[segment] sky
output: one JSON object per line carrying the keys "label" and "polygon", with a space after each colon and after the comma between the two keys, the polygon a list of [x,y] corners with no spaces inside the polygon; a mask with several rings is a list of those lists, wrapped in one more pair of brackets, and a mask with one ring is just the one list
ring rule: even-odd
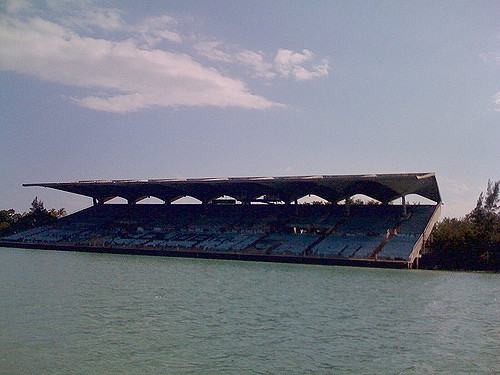
{"label": "sky", "polygon": [[267,2],[245,1],[58,1],[0,0],[0,208],[27,211],[35,195],[49,208],[65,207],[69,213],[91,205],[91,198],[40,188],[23,188],[21,183],[52,182],[103,179],[133,179],[423,172],[435,172],[444,204],[442,216],[461,217],[471,210],[490,179],[500,181],[500,4],[496,1],[279,1]]}

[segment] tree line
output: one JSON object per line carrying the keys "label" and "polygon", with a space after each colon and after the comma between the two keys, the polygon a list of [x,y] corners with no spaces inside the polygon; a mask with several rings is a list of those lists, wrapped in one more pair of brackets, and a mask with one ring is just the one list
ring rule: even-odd
{"label": "tree line", "polygon": [[494,182],[489,181],[486,193],[481,193],[479,197],[475,208],[463,218],[445,218],[434,227],[430,237],[428,253],[422,257],[421,267],[437,269],[483,270],[494,271],[500,271],[500,181]]}
{"label": "tree line", "polygon": [[31,204],[30,211],[23,213],[17,213],[14,209],[0,210],[0,236],[5,236],[9,234],[26,230],[39,226],[49,224],[57,220],[62,217],[66,216],[66,212],[64,208],[58,209],[45,209],[43,202],[36,197]]}

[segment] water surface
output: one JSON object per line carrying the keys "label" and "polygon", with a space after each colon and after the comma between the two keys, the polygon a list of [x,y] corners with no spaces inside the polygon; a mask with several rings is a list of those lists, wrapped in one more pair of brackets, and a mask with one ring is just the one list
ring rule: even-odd
{"label": "water surface", "polygon": [[500,278],[499,274],[379,269],[172,258],[12,249],[0,249],[0,374],[109,374],[116,373],[139,374],[178,373],[199,374],[388,374],[456,373],[477,374],[500,373]]}

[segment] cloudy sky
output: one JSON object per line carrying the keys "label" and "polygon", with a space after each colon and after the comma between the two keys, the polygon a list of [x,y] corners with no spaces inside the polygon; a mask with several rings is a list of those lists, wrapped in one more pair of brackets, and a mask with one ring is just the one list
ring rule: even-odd
{"label": "cloudy sky", "polygon": [[489,179],[500,180],[500,7],[496,1],[373,2],[369,1],[266,2],[244,1],[182,1],[178,2],[11,0],[0,2],[0,207],[25,211],[36,194],[49,207],[66,207],[69,213],[89,205],[91,199],[46,189],[22,188],[21,183],[97,179],[137,179],[190,177],[428,172],[436,172],[445,205],[444,216],[462,216],[471,209]]}

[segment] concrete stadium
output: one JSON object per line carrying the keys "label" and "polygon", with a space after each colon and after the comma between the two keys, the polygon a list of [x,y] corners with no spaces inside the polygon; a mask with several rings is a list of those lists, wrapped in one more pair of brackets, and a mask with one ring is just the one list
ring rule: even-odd
{"label": "concrete stadium", "polygon": [[[425,243],[440,214],[441,198],[435,175],[431,173],[406,173],[402,174],[330,175],[280,177],[249,177],[227,178],[83,181],[59,183],[39,183],[22,185],[56,189],[90,197],[93,203],[90,207],[63,218],[52,224],[13,234],[1,239],[1,246],[79,251],[245,260],[380,267],[417,268],[419,259],[425,251]],[[412,193],[431,200],[434,204],[407,204],[406,197]],[[312,194],[323,199],[322,204],[299,204],[299,199]],[[174,204],[186,195],[198,199],[201,204]],[[362,204],[349,198],[361,194],[376,200]],[[165,204],[139,204],[142,200],[149,197],[160,198]],[[116,197],[126,198],[127,204],[113,204],[105,203]]]}

